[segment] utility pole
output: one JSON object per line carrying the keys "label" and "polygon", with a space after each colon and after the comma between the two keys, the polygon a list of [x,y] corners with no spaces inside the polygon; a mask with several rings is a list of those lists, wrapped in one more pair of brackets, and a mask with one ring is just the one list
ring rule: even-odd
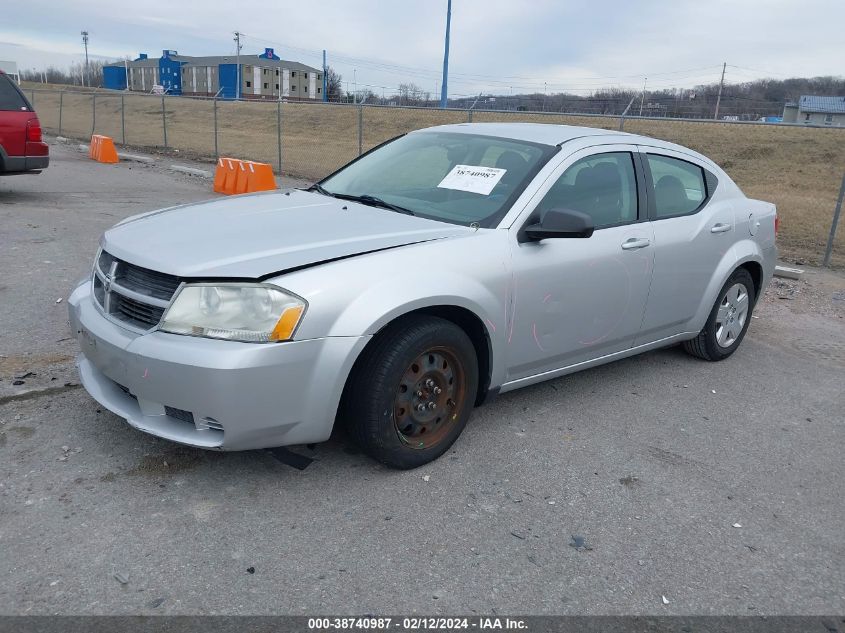
{"label": "utility pole", "polygon": [[353,105],[358,103],[357,102],[357,69],[353,69]]}
{"label": "utility pole", "polygon": [[643,89],[641,95],[641,102],[639,110],[639,116],[643,116],[642,115],[644,100],[644,96],[646,89],[647,81],[647,77],[644,78],[644,82]]}
{"label": "utility pole", "polygon": [[323,97],[322,101],[327,102],[328,100],[328,81],[327,70],[326,55],[326,51],[324,48],[323,51]]}
{"label": "utility pole", "polygon": [[445,42],[444,60],[443,67],[442,86],[440,98],[440,108],[446,108],[448,104],[448,68],[449,54],[450,36],[451,8],[452,4],[451,0],[448,0],[447,9],[447,16]]}
{"label": "utility pole", "polygon": [[90,87],[89,66],[88,51],[89,33],[86,31],[81,31],[82,39],[85,51],[85,68],[83,82],[84,86],[86,81]]}
{"label": "utility pole", "polygon": [[724,80],[726,67],[726,62],[724,62],[721,77],[715,110],[714,116],[714,120],[718,119],[721,98],[724,84]]}
{"label": "utility pole", "polygon": [[236,43],[236,80],[237,84],[235,98],[240,100],[241,94],[241,85],[242,81],[241,76],[240,53],[242,46],[240,42],[240,39],[243,34],[237,31],[236,31],[233,38]]}

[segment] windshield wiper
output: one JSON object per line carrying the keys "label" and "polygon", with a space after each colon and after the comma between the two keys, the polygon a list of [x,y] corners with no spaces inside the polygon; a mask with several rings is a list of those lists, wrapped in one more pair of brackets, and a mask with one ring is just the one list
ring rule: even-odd
{"label": "windshield wiper", "polygon": [[316,183],[304,190],[307,191],[315,191],[323,195],[331,197],[335,197],[335,194],[329,191],[322,187],[319,183]]}
{"label": "windshield wiper", "polygon": [[404,207],[390,203],[378,197],[366,194],[362,195],[352,195],[335,193],[337,194],[330,194],[337,198],[347,200],[358,202],[370,206],[378,207],[413,216],[416,214],[412,211]]}

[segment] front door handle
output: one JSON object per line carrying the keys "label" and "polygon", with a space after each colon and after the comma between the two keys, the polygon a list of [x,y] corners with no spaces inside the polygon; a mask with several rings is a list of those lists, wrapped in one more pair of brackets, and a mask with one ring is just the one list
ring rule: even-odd
{"label": "front door handle", "polygon": [[732,225],[723,223],[718,223],[711,227],[710,232],[715,234],[718,233],[722,233],[730,231],[732,229]]}
{"label": "front door handle", "polygon": [[624,250],[631,250],[638,249],[646,247],[650,245],[650,240],[646,238],[631,238],[622,243],[621,248]]}

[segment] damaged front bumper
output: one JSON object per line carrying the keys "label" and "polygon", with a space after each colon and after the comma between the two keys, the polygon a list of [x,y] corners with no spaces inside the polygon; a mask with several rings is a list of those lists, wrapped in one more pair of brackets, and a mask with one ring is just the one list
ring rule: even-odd
{"label": "damaged front bumper", "polygon": [[81,382],[91,396],[109,410],[128,421],[131,426],[154,435],[196,447],[223,450],[242,450],[325,441],[330,436],[345,379],[369,337],[330,337],[272,344],[252,344],[175,335],[156,331],[139,335],[108,320],[95,307],[88,282],[78,285],[69,298],[70,327],[81,348],[78,365]]}

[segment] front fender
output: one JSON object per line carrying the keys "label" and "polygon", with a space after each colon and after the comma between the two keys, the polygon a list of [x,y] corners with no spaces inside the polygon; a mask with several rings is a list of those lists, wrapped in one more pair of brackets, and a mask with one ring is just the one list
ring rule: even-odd
{"label": "front fender", "polygon": [[489,230],[466,238],[446,239],[389,250],[330,263],[280,277],[274,282],[305,298],[310,304],[296,337],[300,339],[328,336],[371,336],[400,316],[417,310],[439,306],[453,306],[471,312],[482,324],[490,342],[491,360],[491,386],[497,386],[504,378],[504,350],[510,295],[510,252],[507,246],[507,231]]}

